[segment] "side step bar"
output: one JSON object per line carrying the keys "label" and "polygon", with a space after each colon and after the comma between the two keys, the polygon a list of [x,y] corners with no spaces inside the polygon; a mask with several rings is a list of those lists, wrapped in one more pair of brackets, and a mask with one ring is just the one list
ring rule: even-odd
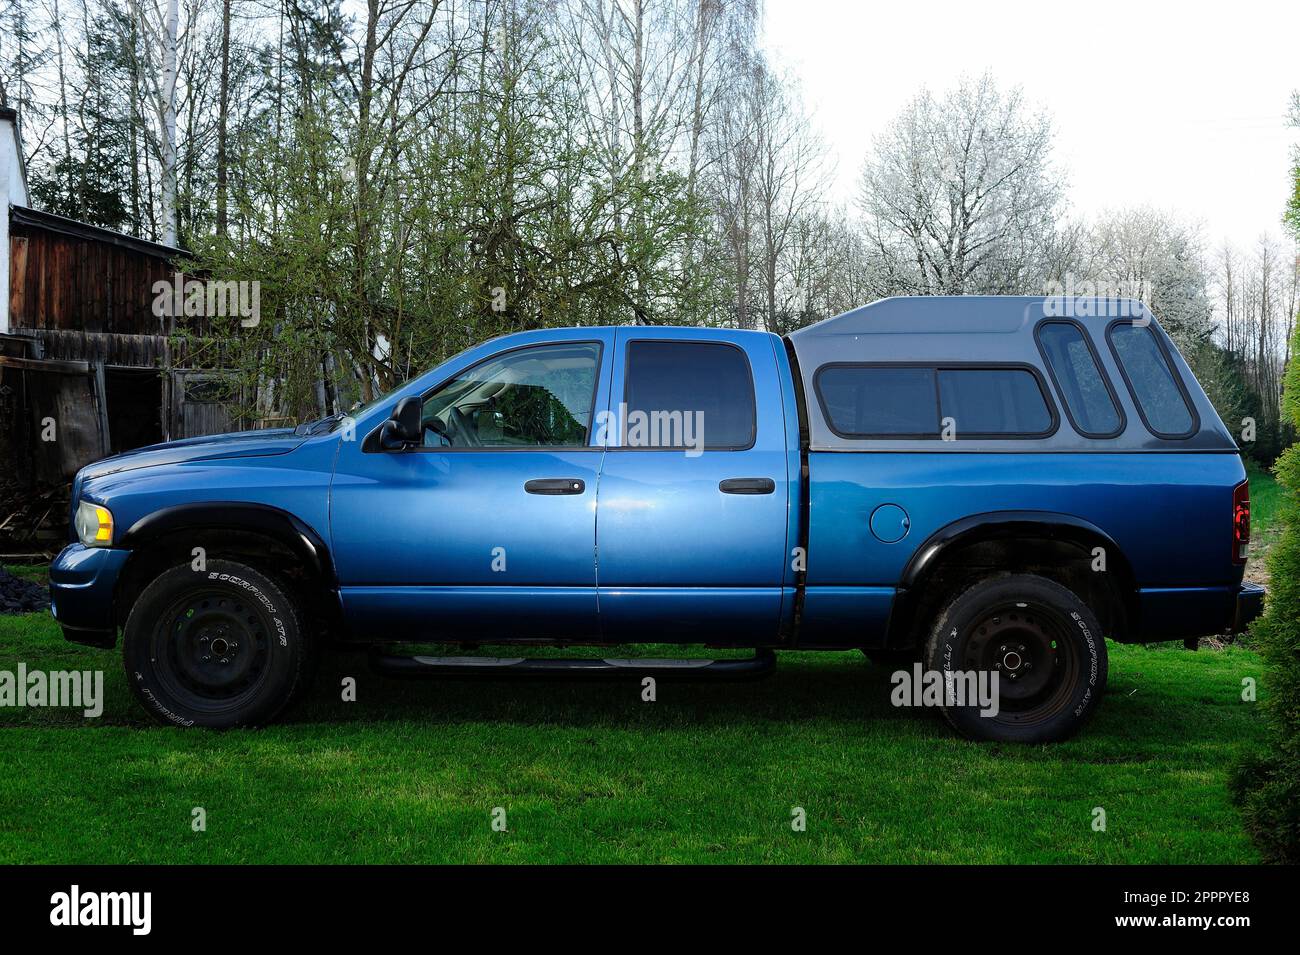
{"label": "side step bar", "polygon": [[742,680],[763,677],[775,671],[776,655],[771,649],[757,649],[753,658],[711,660],[707,659],[524,658],[407,656],[372,652],[370,658],[372,668],[382,676],[400,678],[432,678],[465,677],[495,679],[545,677],[563,679],[628,679],[648,676],[668,680]]}

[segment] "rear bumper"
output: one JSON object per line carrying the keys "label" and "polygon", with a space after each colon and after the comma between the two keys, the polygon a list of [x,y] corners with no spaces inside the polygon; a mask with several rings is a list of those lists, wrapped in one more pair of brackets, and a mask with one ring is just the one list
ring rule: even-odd
{"label": "rear bumper", "polygon": [[50,565],[50,585],[51,611],[69,641],[101,647],[112,647],[116,641],[116,624],[113,605],[114,592],[119,573],[129,555],[129,550],[102,547],[88,548],[78,543],[64,548]]}
{"label": "rear bumper", "polygon": [[1244,583],[1239,590],[1237,596],[1234,616],[1231,625],[1231,633],[1237,633],[1244,632],[1252,621],[1262,614],[1267,589],[1259,585],[1250,583]]}
{"label": "rear bumper", "polygon": [[1242,632],[1261,613],[1265,594],[1264,587],[1248,584],[1206,587],[1145,588],[1138,591],[1138,611],[1137,624],[1126,638],[1126,642],[1156,642]]}

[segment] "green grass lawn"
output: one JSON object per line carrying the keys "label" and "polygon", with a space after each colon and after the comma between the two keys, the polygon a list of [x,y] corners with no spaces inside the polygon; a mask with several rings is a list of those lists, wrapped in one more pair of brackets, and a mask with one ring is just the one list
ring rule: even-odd
{"label": "green grass lawn", "polygon": [[1246,579],[1267,586],[1269,579],[1267,561],[1270,550],[1281,534],[1281,527],[1278,518],[1283,496],[1283,489],[1274,476],[1253,462],[1247,461],[1247,470],[1250,486],[1251,514],[1251,538],[1248,564],[1246,570]]}
{"label": "green grass lawn", "polygon": [[1250,484],[1252,527],[1267,531],[1275,526],[1278,508],[1281,502],[1282,488],[1271,472],[1263,469],[1253,462],[1248,462],[1247,471]]}
{"label": "green grass lawn", "polygon": [[1277,515],[1282,497],[1282,487],[1271,473],[1250,462],[1247,467],[1250,484],[1252,536],[1257,532],[1267,535],[1273,532],[1277,525]]}
{"label": "green grass lawn", "polygon": [[[1190,652],[1112,645],[1109,695],[1096,721],[1075,741],[1041,748],[974,744],[955,738],[936,714],[891,708],[889,674],[856,654],[782,653],[776,676],[753,684],[659,684],[657,703],[641,703],[639,684],[389,682],[369,674],[360,655],[333,655],[325,660],[313,695],[281,725],[258,731],[214,733],[153,725],[129,695],[118,653],[66,645],[48,614],[0,618],[0,669],[104,669],[106,712],[96,721],[69,710],[0,708],[0,863],[221,862],[1109,862],[1216,863],[1257,861],[1225,787],[1233,762],[1262,735],[1257,705],[1240,701],[1242,676],[1259,676],[1259,659],[1244,649]],[[340,701],[343,676],[357,678],[358,703]],[[807,811],[807,831],[791,831],[791,809]],[[206,832],[191,831],[193,808],[206,810]],[[505,809],[507,832],[490,827],[494,807]],[[1092,830],[1094,806],[1106,810],[1106,832]]]}

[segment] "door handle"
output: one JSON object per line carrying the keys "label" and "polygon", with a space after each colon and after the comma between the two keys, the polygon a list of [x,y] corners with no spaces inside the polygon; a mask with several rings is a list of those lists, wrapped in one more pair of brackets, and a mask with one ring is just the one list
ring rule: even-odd
{"label": "door handle", "polygon": [[775,490],[775,483],[773,479],[767,478],[733,478],[722,480],[719,484],[719,490],[724,493],[735,494],[772,494]]}
{"label": "door handle", "polygon": [[583,493],[585,489],[585,483],[582,479],[572,478],[557,478],[555,479],[535,479],[527,481],[524,485],[525,491],[530,494],[553,495],[575,495]]}

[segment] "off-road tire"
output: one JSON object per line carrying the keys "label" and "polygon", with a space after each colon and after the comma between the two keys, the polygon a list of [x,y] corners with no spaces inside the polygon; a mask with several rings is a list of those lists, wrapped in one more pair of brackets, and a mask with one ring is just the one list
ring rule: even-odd
{"label": "off-road tire", "polygon": [[960,733],[972,739],[1036,744],[1062,740],[1076,733],[1098,709],[1105,688],[1108,662],[1105,641],[1095,613],[1070,590],[1055,582],[1035,575],[1017,574],[985,579],[959,594],[938,616],[926,644],[926,669],[942,673],[946,688],[958,673],[997,673],[999,693],[997,715],[985,715],[978,701],[953,702],[946,691],[942,709],[946,720]]}
{"label": "off-road tire", "polygon": [[229,560],[211,559],[200,572],[185,564],[165,571],[147,586],[132,607],[124,628],[123,659],[129,685],[146,709],[163,724],[221,729],[264,725],[280,714],[306,682],[311,654],[297,605],[279,583],[252,567]]}

